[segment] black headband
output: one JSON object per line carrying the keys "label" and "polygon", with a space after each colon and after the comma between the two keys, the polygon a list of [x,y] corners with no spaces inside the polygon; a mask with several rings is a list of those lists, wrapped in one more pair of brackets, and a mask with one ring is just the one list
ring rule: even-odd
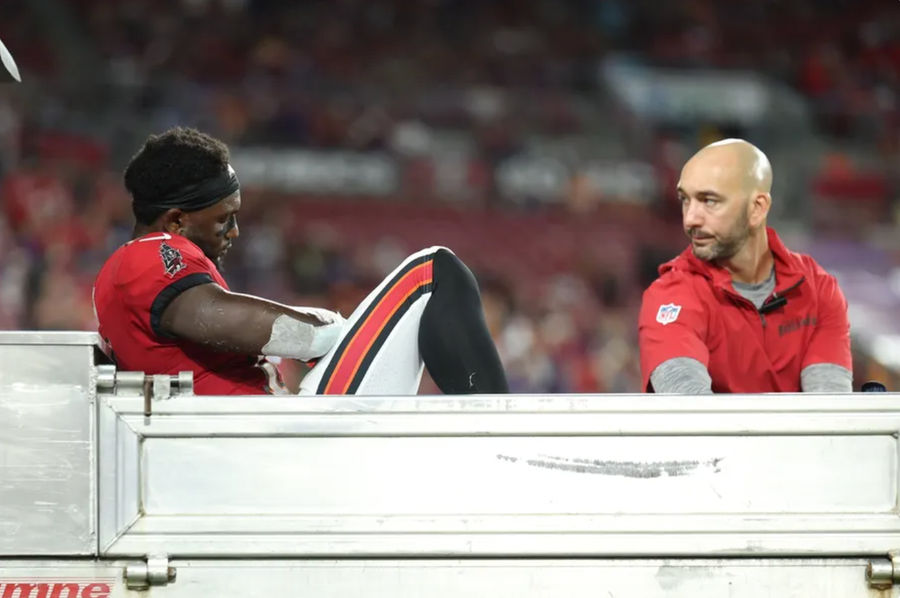
{"label": "black headband", "polygon": [[240,186],[236,173],[229,163],[226,170],[218,175],[193,184],[182,187],[166,195],[156,197],[151,201],[144,202],[134,199],[135,203],[148,207],[164,209],[179,208],[185,211],[196,211],[210,206],[224,199],[239,190]]}

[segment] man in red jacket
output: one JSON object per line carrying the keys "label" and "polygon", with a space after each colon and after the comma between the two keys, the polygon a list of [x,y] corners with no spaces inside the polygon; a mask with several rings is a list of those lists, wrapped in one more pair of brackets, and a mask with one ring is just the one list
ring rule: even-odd
{"label": "man in red jacket", "polygon": [[691,244],[681,255],[659,267],[660,277],[644,292],[639,320],[639,333],[643,390],[664,393],[852,392],[852,379],[849,328],[846,301],[834,277],[823,270],[811,257],[789,251],[766,222],[771,203],[772,169],[764,153],[745,140],[729,139],[704,147],[684,165],[677,190],[683,216],[683,226]]}
{"label": "man in red jacket", "polygon": [[157,374],[193,371],[196,394],[262,394],[280,390],[270,356],[317,362],[301,383],[302,394],[415,394],[424,366],[444,393],[495,393],[508,391],[505,374],[485,324],[477,285],[470,270],[447,248],[432,247],[409,256],[360,305],[347,320],[327,309],[292,307],[257,297],[231,292],[220,272],[225,255],[239,235],[237,215],[241,207],[240,186],[225,144],[194,129],[178,128],[150,137],[125,170],[125,185],[131,195],[136,222],[132,241],[117,249],[102,267],[94,285],[94,303],[105,350],[121,369]]}

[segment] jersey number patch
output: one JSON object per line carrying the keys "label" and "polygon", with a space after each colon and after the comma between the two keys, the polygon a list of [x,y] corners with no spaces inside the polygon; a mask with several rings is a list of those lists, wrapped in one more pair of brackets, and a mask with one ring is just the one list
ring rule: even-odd
{"label": "jersey number patch", "polygon": [[677,319],[682,307],[678,305],[670,303],[671,304],[665,304],[660,306],[656,316],[656,321],[664,325],[666,325],[677,320]]}

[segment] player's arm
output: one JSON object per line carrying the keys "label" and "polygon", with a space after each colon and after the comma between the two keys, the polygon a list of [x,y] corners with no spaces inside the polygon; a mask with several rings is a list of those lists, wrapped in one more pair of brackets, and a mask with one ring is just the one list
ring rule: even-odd
{"label": "player's arm", "polygon": [[801,374],[801,391],[806,392],[834,392],[839,393],[852,392],[852,361],[850,345],[850,329],[847,314],[847,302],[834,277],[823,273],[817,289],[819,302],[817,320],[803,363]]}
{"label": "player's arm", "polygon": [[705,341],[707,321],[704,311],[690,292],[682,288],[678,281],[659,279],[644,293],[639,320],[639,340],[643,390],[649,392],[687,394],[712,394],[712,382],[707,369],[709,354]]}
{"label": "player's arm", "polygon": [[162,313],[159,324],[160,332],[166,335],[195,342],[213,350],[243,353],[250,355],[268,355],[307,360],[321,357],[334,345],[343,326],[343,318],[329,318],[325,310],[308,310],[304,313],[295,308],[253,296],[229,292],[213,282],[188,288],[171,300]]}

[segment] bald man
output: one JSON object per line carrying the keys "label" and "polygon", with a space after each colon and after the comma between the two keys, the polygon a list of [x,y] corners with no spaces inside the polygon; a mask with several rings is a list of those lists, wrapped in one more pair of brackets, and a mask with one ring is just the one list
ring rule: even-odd
{"label": "bald man", "polygon": [[789,251],[766,222],[771,205],[772,168],[763,151],[741,139],[728,139],[704,147],[685,164],[677,188],[685,232],[691,243],[679,256],[659,267],[659,278],[644,292],[639,320],[639,335],[643,389],[648,392],[690,394],[785,392],[852,392],[849,328],[846,301],[834,277],[825,272],[811,257]]}

